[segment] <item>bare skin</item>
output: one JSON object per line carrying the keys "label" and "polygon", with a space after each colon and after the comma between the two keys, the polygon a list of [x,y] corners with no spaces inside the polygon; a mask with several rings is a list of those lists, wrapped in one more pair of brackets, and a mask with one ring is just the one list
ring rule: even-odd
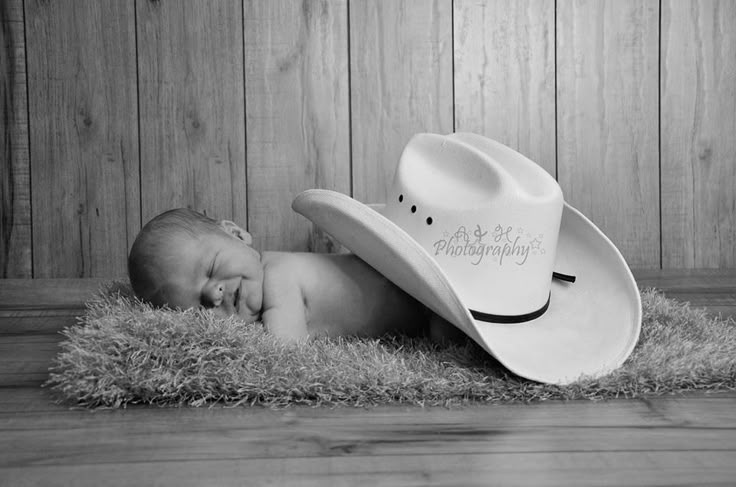
{"label": "bare skin", "polygon": [[410,335],[418,335],[426,328],[429,314],[423,306],[398,288],[364,262],[353,255],[265,252],[263,256],[264,271],[262,320],[269,331],[275,335],[289,340],[321,335],[355,335],[377,337],[392,331]]}
{"label": "bare skin", "polygon": [[[427,309],[353,254],[344,255],[278,252],[264,252],[262,256],[250,246],[251,236],[231,221],[221,221],[220,226],[223,231],[189,239],[180,239],[170,244],[169,250],[176,255],[176,265],[165,271],[158,282],[164,302],[172,307],[188,308],[204,306],[224,315],[236,314],[249,322],[261,320],[269,332],[289,342],[322,335],[336,336],[349,335],[377,337],[390,332],[417,335],[427,332],[431,320],[433,327],[452,327],[448,323],[440,324]],[[440,337],[435,330],[430,335]]]}

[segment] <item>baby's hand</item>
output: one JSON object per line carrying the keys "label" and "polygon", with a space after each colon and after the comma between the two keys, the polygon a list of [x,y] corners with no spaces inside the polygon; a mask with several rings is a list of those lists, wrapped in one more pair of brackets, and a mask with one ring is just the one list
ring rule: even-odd
{"label": "baby's hand", "polygon": [[299,301],[295,301],[290,305],[275,306],[265,310],[262,315],[264,325],[268,332],[285,341],[291,342],[306,339],[308,335],[304,305]]}

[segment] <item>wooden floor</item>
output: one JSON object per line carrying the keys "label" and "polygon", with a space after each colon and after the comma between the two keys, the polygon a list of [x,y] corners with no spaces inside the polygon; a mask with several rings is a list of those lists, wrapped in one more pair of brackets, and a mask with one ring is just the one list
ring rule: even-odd
{"label": "wooden floor", "polygon": [[[86,297],[96,289],[100,281],[62,280],[16,281],[0,281],[0,486],[47,485],[418,485],[576,485],[593,486],[646,485],[736,485],[736,393],[590,402],[584,401],[478,406],[449,410],[440,408],[384,407],[373,409],[320,409],[297,408],[277,412],[260,408],[193,408],[171,409],[137,407],[124,410],[74,410],[52,404],[46,390],[39,387],[59,340],[58,329],[74,322]],[[736,316],[736,271],[637,272],[639,285],[660,287],[666,294],[729,316]]]}

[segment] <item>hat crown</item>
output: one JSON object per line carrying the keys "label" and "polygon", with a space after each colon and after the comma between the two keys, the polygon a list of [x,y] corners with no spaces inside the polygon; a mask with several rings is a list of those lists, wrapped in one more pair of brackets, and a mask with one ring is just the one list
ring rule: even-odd
{"label": "hat crown", "polygon": [[415,239],[438,263],[469,308],[489,314],[511,316],[530,313],[542,307],[548,301],[563,204],[562,193],[556,181],[540,167],[517,152],[497,142],[472,134],[455,134],[448,136],[432,134],[419,134],[410,141],[401,156],[385,215]]}
{"label": "hat crown", "polygon": [[546,204],[555,200],[563,200],[560,186],[543,168],[517,152],[495,141],[471,133],[458,133],[447,136],[432,134],[419,134],[412,138],[402,154],[395,178],[418,178],[411,187],[420,199],[434,199],[438,193],[453,198],[453,204],[460,207],[479,205],[498,198],[525,198],[538,204]]}

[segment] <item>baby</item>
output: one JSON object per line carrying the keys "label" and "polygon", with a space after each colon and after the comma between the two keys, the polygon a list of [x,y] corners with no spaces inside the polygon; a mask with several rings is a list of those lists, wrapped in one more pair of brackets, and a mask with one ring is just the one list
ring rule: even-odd
{"label": "baby", "polygon": [[188,209],[175,209],[160,214],[145,225],[133,244],[128,261],[129,276],[134,291],[139,298],[154,305],[183,308],[205,307],[223,315],[237,315],[248,322],[262,321],[268,331],[281,338],[289,341],[321,335],[354,335],[376,337],[392,332],[414,336],[429,333],[436,338],[452,334],[453,328],[353,254],[327,254],[272,252],[259,253],[251,247],[251,236],[232,221],[218,221]]}

